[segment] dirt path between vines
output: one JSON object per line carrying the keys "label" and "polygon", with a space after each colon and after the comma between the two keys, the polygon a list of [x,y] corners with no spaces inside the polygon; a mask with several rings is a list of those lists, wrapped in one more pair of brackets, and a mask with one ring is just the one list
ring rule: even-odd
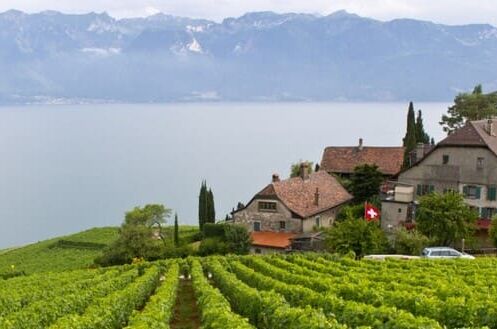
{"label": "dirt path between vines", "polygon": [[173,317],[170,323],[170,327],[173,329],[195,329],[200,328],[201,323],[200,320],[200,314],[196,302],[191,280],[184,279],[180,279],[177,296],[176,303],[174,307],[173,313]]}

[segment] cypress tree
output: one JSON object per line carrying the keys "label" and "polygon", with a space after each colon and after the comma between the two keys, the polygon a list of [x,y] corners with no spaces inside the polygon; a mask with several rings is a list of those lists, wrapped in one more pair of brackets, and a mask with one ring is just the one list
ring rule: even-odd
{"label": "cypress tree", "polygon": [[176,212],[174,222],[174,244],[177,248],[179,244],[179,231],[178,220],[178,216]]}
{"label": "cypress tree", "polygon": [[207,193],[206,182],[202,180],[201,189],[200,187],[199,201],[198,212],[199,212],[198,216],[199,222],[199,227],[201,231],[206,220],[207,202]]}
{"label": "cypress tree", "polygon": [[405,147],[403,168],[408,168],[410,165],[410,152],[414,150],[416,146],[416,126],[414,108],[412,101],[411,103],[410,101],[407,118],[407,123],[406,134],[403,140],[403,146]]}
{"label": "cypress tree", "polygon": [[207,201],[208,199],[207,206],[208,204],[207,213],[207,222],[214,223],[215,223],[215,206],[213,193],[211,189],[209,189],[207,193]]}
{"label": "cypress tree", "polygon": [[426,132],[424,129],[423,121],[422,116],[422,111],[418,109],[418,114],[416,120],[415,126],[416,130],[416,143],[420,143],[427,144],[430,142],[430,137]]}

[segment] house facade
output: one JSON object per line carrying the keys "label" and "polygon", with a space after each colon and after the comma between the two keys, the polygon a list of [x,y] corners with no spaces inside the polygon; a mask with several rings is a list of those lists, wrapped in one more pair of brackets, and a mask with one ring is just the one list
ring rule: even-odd
{"label": "house facade", "polygon": [[[334,222],[336,216],[341,207],[353,198],[335,178],[323,171],[308,174],[306,166],[301,166],[300,176],[284,180],[280,180],[278,175],[273,175],[272,182],[255,195],[245,207],[234,212],[232,222],[244,226],[252,233],[253,243],[262,252],[268,249],[288,249],[291,244],[291,240],[303,233],[311,232],[317,228],[330,227]],[[274,244],[274,248],[266,243],[272,239],[279,242]],[[280,237],[286,238],[286,244],[280,242]],[[272,232],[266,235],[262,232]]]}
{"label": "house facade", "polygon": [[[469,121],[465,126],[454,132],[435,146],[429,153],[410,168],[397,174],[398,182],[411,187],[413,200],[431,192],[443,193],[450,191],[456,191],[462,194],[466,203],[479,213],[478,230],[488,230],[490,220],[497,212],[497,121],[491,120]],[[393,212],[387,210],[387,216],[394,217]]]}
{"label": "house facade", "polygon": [[360,165],[366,164],[378,166],[378,170],[383,174],[385,178],[389,178],[399,172],[402,168],[404,156],[404,147],[364,147],[362,137],[357,146],[347,147],[326,147],[321,160],[320,169],[325,171],[331,174],[346,178],[350,178],[351,174],[354,172],[354,168]]}

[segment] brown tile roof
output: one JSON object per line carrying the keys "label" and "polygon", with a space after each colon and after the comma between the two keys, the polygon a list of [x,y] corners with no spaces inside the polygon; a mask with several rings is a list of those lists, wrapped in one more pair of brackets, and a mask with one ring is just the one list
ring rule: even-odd
{"label": "brown tile roof", "polygon": [[364,147],[360,148],[356,146],[354,147],[327,147],[324,151],[321,163],[321,169],[331,173],[352,173],[356,166],[364,164],[377,164],[379,171],[386,175],[392,175],[400,171],[403,163],[404,147]]}
{"label": "brown tile roof", "polygon": [[[297,177],[271,183],[255,196],[258,197],[274,197],[279,199],[288,208],[296,214],[304,218],[314,215],[335,207],[353,198],[339,182],[335,178],[324,171],[319,171],[309,175],[308,179],[302,179],[301,177]],[[315,196],[317,190],[319,194],[318,205],[315,204]]]}
{"label": "brown tile roof", "polygon": [[252,241],[252,245],[257,246],[265,247],[280,248],[284,249],[288,248],[291,244],[291,239],[297,235],[290,233],[262,231],[260,232],[252,232],[251,235]]}

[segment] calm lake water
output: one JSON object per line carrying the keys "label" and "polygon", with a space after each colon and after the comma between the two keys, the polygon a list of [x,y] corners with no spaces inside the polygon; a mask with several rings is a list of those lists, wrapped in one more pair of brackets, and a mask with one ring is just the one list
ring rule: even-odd
{"label": "calm lake water", "polygon": [[[318,162],[326,145],[356,145],[360,136],[366,145],[399,146],[405,131],[407,103],[281,103],[259,104],[216,103],[212,104],[120,105],[65,105],[0,107],[0,248],[33,242],[98,226],[118,225],[123,221],[124,212],[135,206],[150,203],[162,203],[178,212],[180,224],[196,224],[197,199],[201,181],[205,178],[215,195],[217,217],[222,218],[240,201],[245,203],[269,182],[274,171],[284,177],[288,175],[290,164],[302,158]],[[449,104],[441,103],[417,103],[414,108],[423,110],[425,128],[437,141],[444,136],[438,122]]]}

